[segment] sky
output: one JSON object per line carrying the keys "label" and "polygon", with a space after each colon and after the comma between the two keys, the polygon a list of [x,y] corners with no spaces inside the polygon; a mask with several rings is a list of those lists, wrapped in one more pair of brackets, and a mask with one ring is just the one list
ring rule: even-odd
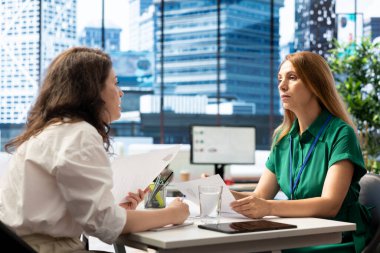
{"label": "sky", "polygon": [[[127,32],[126,32],[128,25],[128,0],[106,0],[105,13],[106,18],[110,20],[111,23],[118,26],[123,29],[121,36],[121,50],[127,50]],[[357,1],[357,13],[363,13],[364,20],[370,17],[380,17],[380,0],[336,0],[336,13],[353,13],[354,11],[355,1]],[[77,22],[79,34],[87,24],[93,24],[97,22],[100,24],[101,10],[101,0],[77,0],[78,19]],[[284,7],[280,9],[280,45],[286,44],[294,38],[294,0],[284,0]]]}

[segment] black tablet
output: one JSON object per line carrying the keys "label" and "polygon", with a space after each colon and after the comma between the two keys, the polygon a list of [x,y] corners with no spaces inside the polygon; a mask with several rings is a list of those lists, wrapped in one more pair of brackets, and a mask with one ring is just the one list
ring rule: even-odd
{"label": "black tablet", "polygon": [[297,228],[297,226],[295,225],[288,224],[276,222],[265,220],[253,220],[255,221],[235,222],[226,223],[212,224],[208,224],[198,225],[199,228],[220,232],[233,234],[234,233],[241,233],[272,230],[284,229],[288,229]]}

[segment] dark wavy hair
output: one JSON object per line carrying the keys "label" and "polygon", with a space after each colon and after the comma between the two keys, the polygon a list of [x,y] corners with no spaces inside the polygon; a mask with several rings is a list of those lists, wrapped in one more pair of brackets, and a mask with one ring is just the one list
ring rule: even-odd
{"label": "dark wavy hair", "polygon": [[108,124],[102,118],[105,103],[101,97],[101,91],[104,89],[106,80],[112,68],[112,63],[109,55],[97,49],[82,47],[73,47],[63,52],[56,57],[49,66],[35,103],[29,111],[24,132],[5,145],[5,149],[10,153],[31,137],[37,135],[45,128],[51,124],[59,122],[72,122],[85,121],[94,126],[102,137],[106,151],[108,151],[110,144],[108,133],[110,128]]}

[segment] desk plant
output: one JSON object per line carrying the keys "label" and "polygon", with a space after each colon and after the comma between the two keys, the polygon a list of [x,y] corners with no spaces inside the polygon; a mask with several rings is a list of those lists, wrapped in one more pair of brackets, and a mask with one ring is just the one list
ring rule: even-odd
{"label": "desk plant", "polygon": [[336,42],[334,49],[330,51],[331,55],[328,62],[335,76],[338,90],[346,103],[348,110],[357,126],[362,149],[367,168],[369,171],[380,174],[380,163],[376,159],[380,153],[380,55],[380,43],[372,43],[369,39],[365,38],[360,43],[340,44]]}

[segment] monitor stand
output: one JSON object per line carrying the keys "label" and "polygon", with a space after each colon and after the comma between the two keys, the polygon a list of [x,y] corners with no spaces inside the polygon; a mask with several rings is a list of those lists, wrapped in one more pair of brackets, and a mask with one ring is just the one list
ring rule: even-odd
{"label": "monitor stand", "polygon": [[225,164],[215,164],[214,167],[214,172],[215,174],[219,174],[224,181],[224,170]]}

